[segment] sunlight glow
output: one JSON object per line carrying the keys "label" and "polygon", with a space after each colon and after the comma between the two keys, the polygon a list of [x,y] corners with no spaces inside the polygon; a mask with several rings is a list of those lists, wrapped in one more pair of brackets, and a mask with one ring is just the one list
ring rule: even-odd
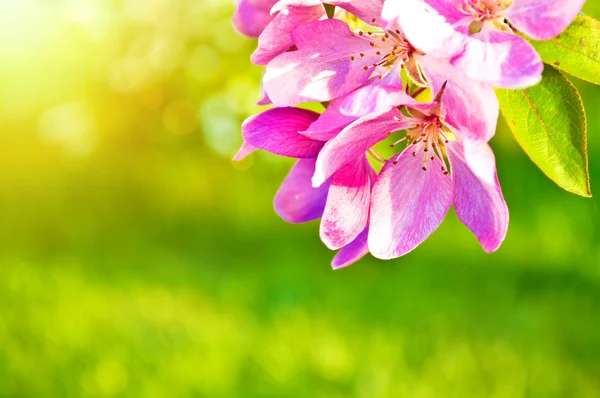
{"label": "sunlight glow", "polygon": [[12,53],[29,52],[42,44],[49,34],[51,34],[56,22],[53,20],[51,10],[52,6],[41,1],[29,0],[21,0],[17,1],[0,1],[0,55],[7,53]]}

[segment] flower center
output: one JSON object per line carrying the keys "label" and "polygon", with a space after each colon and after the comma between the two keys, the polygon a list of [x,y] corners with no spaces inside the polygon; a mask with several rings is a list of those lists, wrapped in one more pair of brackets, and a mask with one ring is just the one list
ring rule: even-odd
{"label": "flower center", "polygon": [[464,4],[459,4],[458,8],[460,12],[466,15],[471,16],[477,21],[494,20],[500,18],[503,11],[507,10],[512,4],[512,0],[465,0]]}
{"label": "flower center", "polygon": [[[398,63],[402,66],[409,61],[411,54],[413,50],[409,43],[405,40],[400,30],[396,29],[395,31],[391,30],[376,32],[359,30],[357,33],[353,33],[354,36],[358,36],[368,40],[371,47],[370,51],[351,56],[351,61],[358,61],[366,56],[380,56],[379,62],[363,66],[364,70],[368,70],[371,68],[376,68],[375,73],[381,78],[391,68]],[[378,73],[377,68],[384,68]]]}
{"label": "flower center", "polygon": [[[423,160],[422,170],[425,171],[432,167],[439,167],[444,175],[448,175],[449,171],[446,163],[447,155],[446,146],[449,142],[449,130],[439,116],[435,115],[431,115],[422,119],[410,129],[404,137],[390,145],[392,148],[406,140],[411,148],[406,150],[412,150],[412,157],[422,156]],[[393,164],[398,164],[399,153],[393,161]],[[388,135],[392,135],[391,131]]]}

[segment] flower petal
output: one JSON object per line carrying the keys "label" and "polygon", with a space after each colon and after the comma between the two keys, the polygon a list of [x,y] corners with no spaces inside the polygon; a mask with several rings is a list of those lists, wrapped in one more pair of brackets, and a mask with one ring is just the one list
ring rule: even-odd
{"label": "flower petal", "polygon": [[467,16],[459,11],[459,6],[464,6],[465,0],[424,0],[445,18],[450,24],[454,24]]}
{"label": "flower petal", "polygon": [[325,209],[322,218],[320,229],[321,239],[327,247],[333,250],[338,249],[352,242],[366,227],[369,213],[371,187],[376,175],[364,154],[340,169],[332,177]]}
{"label": "flower petal", "polygon": [[299,159],[288,175],[284,180],[274,199],[274,207],[277,214],[286,221],[292,223],[303,223],[317,219],[322,216],[326,203],[329,186],[329,181],[317,188],[313,188],[311,184],[311,178],[314,172],[315,159]]}
{"label": "flower petal", "polygon": [[584,4],[586,0],[552,0],[548,1],[532,0],[514,0],[512,7],[507,10],[506,16],[515,27],[520,31],[537,40],[547,40],[561,33],[572,23]]}
{"label": "flower petal", "polygon": [[527,88],[540,82],[544,66],[542,60],[532,45],[522,38],[511,33],[504,32],[485,26],[481,32],[470,37],[464,52],[452,60],[452,64],[472,79],[489,83],[497,87],[512,89]]}
{"label": "flower petal", "polygon": [[[393,108],[385,112],[371,114],[358,120],[347,127],[339,134],[334,138],[325,144],[317,159],[316,170],[313,179],[313,185],[318,186],[340,169],[347,164],[364,155],[366,151],[379,142],[387,138],[389,132],[393,132],[401,130],[412,124],[408,118],[404,117],[397,108]],[[395,120],[396,117],[403,118],[399,121]]]}
{"label": "flower petal", "polygon": [[321,0],[278,0],[271,10],[272,13],[274,13],[285,10],[291,7],[298,7],[302,6],[307,7],[318,5],[323,5],[325,1]]}
{"label": "flower petal", "polygon": [[407,104],[414,100],[404,92],[400,81],[399,85],[387,85],[381,84],[382,80],[375,78],[370,80],[364,85],[351,93],[347,95],[332,101],[320,117],[303,134],[312,139],[326,141],[332,138],[336,135],[344,128],[362,116],[372,113],[387,110],[398,104]]}
{"label": "flower petal", "polygon": [[242,128],[243,137],[247,143],[255,147],[278,155],[296,158],[315,158],[323,146],[323,142],[315,141],[300,134],[297,132],[306,130],[320,115],[307,109],[289,108],[274,108],[249,118],[243,123]]}
{"label": "flower petal", "polygon": [[236,154],[233,158],[234,161],[240,161],[244,159],[252,153],[258,149],[244,141],[242,145]]}
{"label": "flower petal", "polygon": [[332,262],[332,268],[335,270],[349,266],[362,258],[369,252],[367,241],[368,237],[368,229],[365,229],[354,241],[344,247],[337,253]]}
{"label": "flower petal", "polygon": [[431,86],[435,96],[446,82],[446,88],[442,100],[442,106],[444,110],[446,122],[451,125],[466,138],[477,140],[489,141],[495,134],[499,112],[499,105],[492,86],[472,80],[448,64],[428,57],[420,57],[419,62],[424,74]]}
{"label": "flower petal", "polygon": [[273,18],[270,13],[270,9],[278,0],[238,0],[238,6],[232,20],[234,27],[242,34],[251,37],[258,37]]}
{"label": "flower petal", "polygon": [[256,103],[256,105],[263,106],[267,105],[271,105],[272,103],[270,99],[266,93],[263,89],[261,84],[260,98],[259,99]]}
{"label": "flower petal", "polygon": [[376,26],[379,26],[378,20],[380,19],[384,2],[383,0],[328,0],[327,3],[335,5],[348,11],[356,16],[363,21]]}
{"label": "flower petal", "polygon": [[266,65],[274,58],[290,49],[294,44],[292,40],[292,31],[302,24],[328,18],[323,5],[308,7],[293,7],[281,11],[275,17],[266,27],[258,39],[258,47],[252,55],[250,60],[257,65]]}
{"label": "flower petal", "polygon": [[383,0],[302,0],[281,0],[273,7],[272,12],[279,11],[291,6],[299,6],[301,5],[308,6],[325,3],[340,7],[353,14],[363,21],[373,23],[373,18],[377,19],[380,17],[383,4]]}
{"label": "flower petal", "polygon": [[458,217],[475,235],[486,252],[492,252],[498,249],[507,234],[509,217],[508,209],[501,190],[497,176],[494,155],[488,144],[484,143],[474,143],[466,141],[463,145],[453,142],[449,144],[451,165],[455,191],[454,206]]}
{"label": "flower petal", "polygon": [[452,181],[449,175],[444,175],[440,168],[432,166],[423,171],[423,156],[412,156],[413,149],[409,146],[399,157],[396,164],[390,161],[384,166],[373,188],[371,205],[369,234],[368,241],[370,250],[373,256],[382,259],[390,259],[405,255],[414,249],[435,231],[439,227],[452,203],[453,195]]}
{"label": "flower petal", "polygon": [[448,59],[462,52],[465,46],[466,38],[455,30],[449,22],[433,8],[424,1],[420,0],[406,0],[402,1],[386,1],[383,12],[384,18],[390,22],[390,27],[398,26],[412,46],[417,49],[422,53],[441,59]]}
{"label": "flower petal", "polygon": [[[305,23],[293,31],[292,38],[298,50],[282,54],[273,59],[267,66],[264,78],[264,87],[270,98],[276,106],[287,106],[307,102],[320,102],[332,100],[349,93],[366,81],[372,73],[374,64],[381,58],[372,49],[368,40],[353,34],[345,22],[335,19]],[[361,53],[366,55],[360,58]]]}

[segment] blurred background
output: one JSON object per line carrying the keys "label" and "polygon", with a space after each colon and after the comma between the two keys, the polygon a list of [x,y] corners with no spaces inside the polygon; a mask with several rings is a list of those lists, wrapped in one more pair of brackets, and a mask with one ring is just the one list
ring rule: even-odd
{"label": "blurred background", "polygon": [[[503,122],[493,145],[512,219],[507,240],[498,252],[487,256],[452,211],[435,235],[409,256],[386,263],[369,258],[336,273],[328,266],[333,254],[318,241],[318,224],[286,225],[272,210],[272,198],[292,162],[259,152],[238,165],[230,160],[241,142],[240,125],[256,108],[261,70],[248,62],[255,43],[236,34],[229,24],[234,5],[226,0],[4,0],[0,2],[0,332],[0,397],[327,397],[600,397],[600,216],[597,199],[585,199],[563,192],[536,169],[513,140]],[[588,110],[590,163],[593,187],[600,190],[600,88],[578,82]],[[600,18],[600,5],[590,1],[585,11]]]}

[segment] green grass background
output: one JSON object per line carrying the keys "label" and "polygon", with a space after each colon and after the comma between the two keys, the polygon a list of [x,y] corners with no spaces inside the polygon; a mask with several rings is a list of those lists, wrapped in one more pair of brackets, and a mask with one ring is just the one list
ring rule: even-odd
{"label": "green grass background", "polygon": [[[260,153],[237,165],[229,160],[241,142],[239,124],[254,111],[261,71],[247,60],[256,43],[236,35],[228,22],[234,6],[225,0],[25,0],[0,4],[0,304],[0,397],[88,397],[333,398],[460,397],[600,397],[600,216],[597,199],[583,199],[562,191],[531,164],[502,123],[492,143],[511,216],[509,235],[499,252],[488,256],[452,212],[433,237],[408,256],[387,263],[368,258],[347,269],[333,272],[328,265],[333,254],[318,241],[318,223],[296,226],[286,224],[272,212],[272,198],[292,161]],[[577,82],[588,110],[590,163],[593,190],[600,175],[600,89]],[[585,11],[600,17],[600,6],[590,1]]]}

